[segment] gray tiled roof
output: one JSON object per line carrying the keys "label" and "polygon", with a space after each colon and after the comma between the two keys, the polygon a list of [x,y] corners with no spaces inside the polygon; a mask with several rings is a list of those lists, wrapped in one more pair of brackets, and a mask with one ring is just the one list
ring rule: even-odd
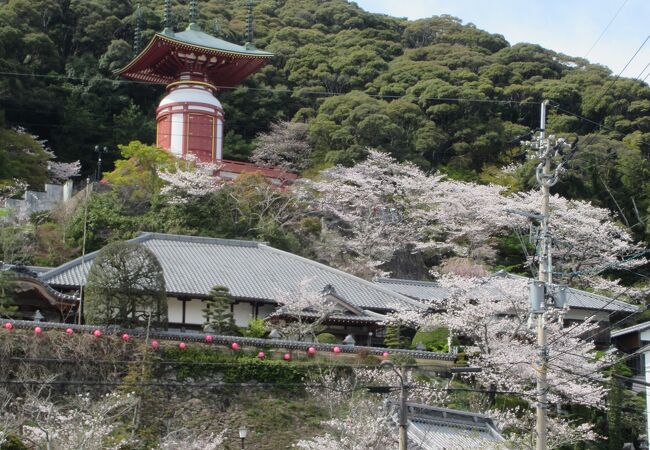
{"label": "gray tiled roof", "polygon": [[[308,259],[276,249],[259,242],[151,233],[145,233],[129,241],[143,244],[157,256],[163,268],[168,293],[176,295],[205,297],[214,285],[228,286],[233,297],[272,302],[280,292],[294,292],[302,280],[311,279],[311,287],[320,292],[328,284],[336,288],[336,294],[358,308],[381,310],[410,309],[423,308],[422,304],[387,288],[367,281]],[[42,280],[56,287],[77,287],[84,283],[86,275],[98,252],[94,252],[85,256],[83,268],[80,257],[42,275]]]}
{"label": "gray tiled roof", "polygon": [[626,335],[631,333],[642,332],[650,328],[650,322],[645,322],[618,330],[611,333],[611,338],[615,338]]}
{"label": "gray tiled roof", "polygon": [[[384,286],[394,291],[418,300],[431,300],[436,301],[444,300],[447,296],[447,291],[437,283],[433,282],[418,281],[386,278],[380,278],[374,281],[379,285]],[[637,306],[596,294],[572,288],[568,288],[567,301],[570,308],[585,309],[612,312],[635,312],[639,310]],[[525,279],[526,277],[511,274],[501,271],[494,274],[494,276],[505,276],[520,279]]]}
{"label": "gray tiled roof", "polygon": [[494,424],[490,418],[484,415],[445,408],[441,408],[418,404],[408,404],[409,425],[408,430],[409,440],[420,450],[478,449],[496,448],[503,445],[505,440],[498,432]]}

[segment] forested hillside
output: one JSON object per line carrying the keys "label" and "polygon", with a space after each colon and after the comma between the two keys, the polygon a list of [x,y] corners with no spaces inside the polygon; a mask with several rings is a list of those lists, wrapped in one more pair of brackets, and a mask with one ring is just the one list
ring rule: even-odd
{"label": "forested hillside", "polygon": [[[558,191],[616,210],[622,209],[631,224],[644,216],[648,206],[648,157],[650,153],[650,89],[646,83],[630,79],[615,79],[609,69],[531,44],[510,45],[501,35],[491,34],[432,9],[432,18],[415,21],[368,13],[345,0],[259,0],[254,9],[256,46],[276,53],[274,60],[241,86],[220,96],[226,111],[226,157],[244,159],[251,153],[254,137],[278,120],[307,121],[314,148],[313,163],[319,167],[339,163],[349,164],[362,158],[368,146],[389,152],[399,160],[411,160],[424,169],[442,169],[456,177],[492,181],[493,166],[508,165],[519,152],[517,137],[538,126],[538,101],[551,99],[549,130],[571,137],[598,133],[598,138],[586,139]],[[147,142],[154,141],[154,110],[164,88],[115,78],[112,71],[125,65],[134,55],[134,47],[145,45],[154,32],[162,30],[163,0],[142,0],[136,14],[135,1],[117,0],[60,1],[46,0],[11,0],[0,6],[0,105],[6,126],[21,126],[46,140],[62,161],[82,160],[87,173],[92,171],[95,144],[115,149],[108,159],[117,158],[117,145],[137,139]],[[198,1],[202,28],[237,44],[245,41],[245,1]],[[174,1],[172,10],[176,30],[187,26],[188,2]],[[135,29],[138,14],[142,33],[136,38]]]}

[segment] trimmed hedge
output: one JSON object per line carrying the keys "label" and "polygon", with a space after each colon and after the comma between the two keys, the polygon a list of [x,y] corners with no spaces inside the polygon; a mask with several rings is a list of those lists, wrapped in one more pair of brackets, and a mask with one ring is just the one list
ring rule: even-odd
{"label": "trimmed hedge", "polygon": [[339,343],[337,339],[333,334],[329,333],[320,333],[320,334],[316,336],[316,340],[318,343],[329,344],[334,344]]}
{"label": "trimmed hedge", "polygon": [[[176,366],[177,375],[179,379],[214,376],[221,373],[223,381],[229,383],[255,381],[262,383],[295,383],[301,381],[308,371],[308,367],[302,367],[298,364],[281,360],[266,359],[262,360],[253,355],[243,353],[235,355],[230,355],[189,347],[184,350],[176,349],[165,349],[164,359],[189,363]],[[201,363],[213,363],[211,364],[199,364]]]}

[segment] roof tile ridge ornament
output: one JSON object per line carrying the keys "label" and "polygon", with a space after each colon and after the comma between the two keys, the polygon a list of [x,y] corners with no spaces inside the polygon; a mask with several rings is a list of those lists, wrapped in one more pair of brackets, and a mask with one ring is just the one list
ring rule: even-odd
{"label": "roof tile ridge ornament", "polygon": [[190,0],[189,7],[189,23],[186,30],[198,31],[202,31],[200,27],[197,23],[198,17],[198,11],[197,0]]}
{"label": "roof tile ridge ornament", "polygon": [[174,34],[172,22],[172,9],[171,0],[164,0],[164,21],[165,27],[162,34],[170,36],[173,36]]}
{"label": "roof tile ridge ornament", "polygon": [[210,244],[225,246],[248,247],[254,248],[266,243],[260,241],[237,239],[229,239],[205,236],[195,236],[153,232],[141,232],[138,236],[127,241],[140,243],[151,240],[159,240],[179,242],[186,242]]}
{"label": "roof tile ridge ornament", "polygon": [[373,279],[373,283],[382,284],[395,284],[412,285],[419,286],[436,287],[440,287],[439,283],[435,281],[415,280],[399,278],[381,277],[377,277]]}
{"label": "roof tile ridge ornament", "polygon": [[253,24],[253,0],[247,0],[247,8],[246,27],[246,31],[247,41],[244,46],[248,50],[255,50],[256,48],[253,42],[254,31]]}
{"label": "roof tile ridge ornament", "polygon": [[139,2],[135,10],[134,14],[135,18],[134,33],[134,39],[133,48],[135,54],[139,53],[141,49],[142,40],[141,33],[141,19],[142,15]]}

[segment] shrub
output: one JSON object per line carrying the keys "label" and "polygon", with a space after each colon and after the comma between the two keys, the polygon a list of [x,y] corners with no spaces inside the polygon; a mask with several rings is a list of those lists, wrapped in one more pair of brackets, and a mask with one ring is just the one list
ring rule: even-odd
{"label": "shrub", "polygon": [[0,446],[0,450],[28,450],[28,448],[17,436],[13,435],[7,435],[4,442]]}
{"label": "shrub", "polygon": [[330,333],[319,333],[321,334],[317,335],[316,340],[318,343],[331,344],[336,344],[338,341],[336,337],[332,334]]}
{"label": "shrub", "polygon": [[246,337],[257,338],[263,338],[266,334],[266,327],[265,322],[262,318],[258,318],[250,321],[248,327],[242,328],[240,330],[241,334]]}
{"label": "shrub", "polygon": [[445,352],[449,350],[447,341],[449,336],[449,332],[447,328],[442,327],[438,327],[428,331],[418,330],[412,340],[411,348],[416,348],[417,344],[421,342],[428,351]]}
{"label": "shrub", "polygon": [[[177,375],[180,380],[189,377],[207,377],[222,373],[223,381],[229,383],[255,381],[262,383],[296,383],[301,381],[308,371],[308,367],[302,367],[292,362],[270,359],[267,352],[267,359],[261,360],[255,356],[246,354],[234,355],[223,354],[191,347],[184,350],[174,349],[166,349],[164,359],[188,363],[178,365]],[[212,364],[191,364],[193,363],[214,363]]]}

